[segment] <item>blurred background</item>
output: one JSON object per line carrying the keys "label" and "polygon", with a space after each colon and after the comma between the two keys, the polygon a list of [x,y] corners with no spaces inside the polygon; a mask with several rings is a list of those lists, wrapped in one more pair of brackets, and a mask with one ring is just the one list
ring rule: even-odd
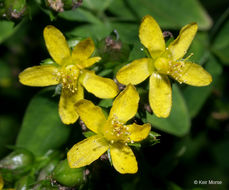
{"label": "blurred background", "polygon": [[[202,1],[194,0],[33,0],[0,0],[0,144],[0,172],[3,177],[5,188],[30,189],[119,189],[127,190],[142,189],[169,189],[173,190],[188,189],[229,189],[229,93],[228,89],[229,75],[229,0],[221,0]],[[153,131],[161,135],[156,135],[141,144],[133,147],[139,166],[138,174],[131,175],[121,175],[112,168],[106,155],[88,167],[80,170],[70,170],[66,163],[66,152],[76,143],[85,138],[88,133],[81,134],[86,129],[78,122],[70,127],[61,123],[57,112],[58,102],[58,89],[54,87],[44,88],[26,87],[19,83],[18,74],[28,67],[45,63],[50,56],[45,46],[43,35],[43,27],[52,24],[62,31],[72,48],[77,41],[87,37],[92,37],[97,48],[95,54],[103,58],[101,62],[92,67],[100,76],[114,78],[119,68],[133,60],[146,56],[138,38],[138,30],[142,17],[148,14],[155,18],[163,30],[171,32],[172,36],[165,38],[169,41],[177,36],[181,27],[192,22],[197,22],[199,27],[198,32],[186,56],[193,52],[195,54],[189,59],[203,66],[213,77],[212,85],[205,87],[194,87],[173,82],[173,107],[170,117],[166,119],[158,119],[145,109],[148,103],[147,95],[148,81],[136,86],[142,98],[139,113],[135,120],[142,122],[151,122]],[[102,106],[106,112],[112,104],[111,100],[100,100],[90,94],[85,93],[87,98]],[[200,184],[199,180],[206,180],[221,181],[222,184],[209,185]],[[20,164],[14,161],[19,157],[22,161]],[[198,184],[194,184],[194,180],[198,180]],[[66,174],[66,179],[62,176]]]}

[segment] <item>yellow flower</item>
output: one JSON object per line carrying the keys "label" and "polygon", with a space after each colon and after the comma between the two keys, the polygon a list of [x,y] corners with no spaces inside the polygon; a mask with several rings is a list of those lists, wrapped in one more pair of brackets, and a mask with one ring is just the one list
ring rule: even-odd
{"label": "yellow flower", "polygon": [[74,48],[72,52],[70,50],[64,36],[58,29],[53,26],[47,26],[44,30],[44,37],[47,48],[50,54],[53,59],[57,64],[57,66],[52,65],[48,65],[34,66],[26,69],[19,75],[19,79],[22,84],[30,86],[40,86],[40,87],[59,84],[62,84],[62,90],[59,105],[59,114],[63,123],[67,124],[74,123],[78,119],[78,115],[74,108],[74,104],[79,100],[84,98],[83,86],[89,92],[100,98],[112,98],[116,96],[118,92],[118,88],[114,81],[110,79],[101,77],[96,75],[91,71],[85,70],[85,68],[89,67],[100,60],[100,57],[94,57],[90,58],[95,49],[93,41],[89,38],[86,39],[78,43]]}
{"label": "yellow flower", "polygon": [[1,175],[1,172],[0,174],[0,190],[2,190],[4,185],[4,183],[3,179]]}
{"label": "yellow flower", "polygon": [[138,142],[146,138],[149,133],[151,128],[150,124],[139,125],[134,123],[132,124],[124,124],[129,120],[136,114],[139,100],[139,96],[134,86],[133,87],[131,84],[126,87],[126,89],[120,93],[113,103],[110,113],[107,119],[104,115],[102,109],[91,102],[87,100],[80,100],[76,105],[76,109],[81,118],[89,129],[96,133],[96,134],[74,145],[70,150],[67,155],[69,164],[71,168],[77,168],[85,166],[90,164],[101,156],[105,152],[110,148],[110,151],[112,162],[116,170],[121,173],[136,173],[138,169],[137,162],[135,157],[131,149],[128,145],[128,143]]}
{"label": "yellow flower", "polygon": [[172,93],[170,81],[168,76],[172,77],[180,83],[184,83],[195,86],[203,86],[211,84],[212,79],[211,75],[199,65],[191,62],[186,59],[182,59],[190,45],[197,31],[198,26],[195,22],[187,25],[182,28],[177,38],[166,47],[162,32],[156,21],[150,16],[148,15],[143,18],[139,31],[139,37],[141,42],[148,50],[152,58],[144,58],[136,60],[120,69],[116,77],[119,82],[126,85],[130,83],[135,85],[140,83],[150,76],[149,89],[149,102],[154,114],[158,117],[168,117],[170,113],[172,104]]}

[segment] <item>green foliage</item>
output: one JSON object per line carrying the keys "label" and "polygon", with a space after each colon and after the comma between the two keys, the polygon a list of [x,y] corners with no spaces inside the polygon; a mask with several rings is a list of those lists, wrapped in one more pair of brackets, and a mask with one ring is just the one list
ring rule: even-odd
{"label": "green foliage", "polygon": [[0,157],[4,156],[6,152],[9,152],[9,148],[8,150],[7,145],[12,145],[14,142],[15,137],[17,136],[18,130],[19,127],[17,122],[10,116],[6,116],[2,115],[1,117],[0,115]]}
{"label": "green foliage", "polygon": [[147,114],[146,121],[150,122],[152,125],[154,127],[161,130],[177,136],[183,136],[187,134],[189,132],[190,128],[190,119],[187,107],[184,99],[177,85],[173,85],[173,92],[172,90],[173,98],[173,106],[169,117],[164,119],[165,118],[159,118],[154,115],[152,115],[147,112]]}
{"label": "green foliage", "polygon": [[185,100],[186,100],[189,111],[191,117],[195,117],[199,112],[202,107],[209,96],[212,90],[212,89],[216,84],[218,78],[222,72],[222,68],[221,66],[216,59],[212,56],[210,56],[206,64],[206,70],[212,74],[213,80],[212,84],[208,86],[200,88],[197,87],[197,88],[190,86],[185,87],[185,88],[183,91]]}
{"label": "green foliage", "polygon": [[101,0],[96,0],[98,1],[90,0],[85,0],[83,6],[87,7],[88,9],[92,9],[91,10],[100,12],[103,11],[108,8],[108,7],[111,3],[113,0],[105,0],[107,1]]}
{"label": "green foliage", "polygon": [[11,153],[6,157],[0,161],[0,167],[3,168],[9,168],[10,170],[14,170],[19,169],[23,170],[34,161],[34,157],[33,154],[25,149],[20,148]]}
{"label": "green foliage", "polygon": [[76,9],[62,12],[61,11],[58,15],[58,16],[64,19],[68,20],[73,21],[88,22],[94,24],[101,24],[101,21],[95,16],[90,12],[81,8]]}
{"label": "green foliage", "polygon": [[148,14],[153,16],[160,23],[162,27],[169,29],[178,29],[186,24],[194,21],[198,23],[200,29],[205,30],[210,28],[212,24],[211,20],[210,18],[202,7],[197,0],[173,0],[172,4],[170,0],[163,0],[165,1],[157,0],[127,0],[127,4],[131,7],[133,12],[140,18]]}
{"label": "green foliage", "polygon": [[89,36],[90,36],[94,39],[100,40],[104,38],[109,35],[112,30],[109,23],[107,24],[102,23],[100,24],[86,24],[80,27],[77,27],[67,34],[69,36],[75,37],[76,36],[81,36],[85,38]]}
{"label": "green foliage", "polygon": [[[126,6],[126,1],[120,0],[113,0],[111,4],[108,8],[108,9],[110,12],[118,17],[118,19],[123,20],[133,21],[137,19],[136,18],[132,12],[132,10],[128,8],[127,4]],[[117,11],[118,10],[120,11]]]}
{"label": "green foliage", "polygon": [[[212,49],[215,54],[219,57],[224,64],[228,65],[229,63],[229,57],[228,53],[229,49],[229,41],[228,37],[229,27],[229,20],[227,20],[223,25],[215,39],[213,45]],[[229,12],[228,10],[227,12]],[[229,17],[228,15],[227,17]],[[229,13],[228,14],[229,16]]]}
{"label": "green foliage", "polygon": [[0,43],[3,41],[13,33],[14,25],[15,25],[14,22],[10,21],[1,20],[0,23],[0,29],[1,27],[0,34]]}
{"label": "green foliage", "polygon": [[63,160],[58,164],[53,172],[53,178],[59,182],[59,183],[63,185],[73,187],[71,186],[76,186],[78,187],[84,183],[84,168],[75,168],[73,169],[69,167],[68,162],[67,160]]}
{"label": "green foliage", "polygon": [[113,102],[112,99],[104,99],[103,101],[102,99],[98,105],[102,107],[108,108],[111,107]]}
{"label": "green foliage", "polygon": [[[200,1],[196,0],[71,0],[62,0],[62,4],[57,4],[62,9],[55,9],[56,1],[52,1],[52,7],[47,0],[26,1],[4,0],[0,2],[0,39],[1,49],[0,72],[0,97],[1,101],[0,122],[0,173],[3,177],[5,184],[4,188],[29,189],[39,190],[48,189],[121,189],[127,190],[148,189],[171,189],[175,190],[186,189],[228,189],[228,150],[229,146],[228,137],[229,102],[228,85],[229,43],[229,13],[227,0]],[[190,60],[202,66],[212,75],[213,81],[208,87],[196,87],[183,84],[181,85],[172,80],[172,93],[173,104],[170,116],[165,119],[156,117],[149,108],[148,93],[148,80],[136,86],[140,96],[140,102],[138,112],[133,122],[140,124],[148,122],[152,124],[152,130],[147,138],[142,142],[129,143],[138,161],[139,170],[137,174],[131,175],[121,175],[113,170],[110,151],[86,168],[70,169],[66,159],[66,153],[76,143],[95,134],[89,130],[85,131],[85,125],[80,121],[68,126],[61,122],[58,112],[59,96],[63,85],[47,88],[40,91],[36,88],[22,86],[18,81],[18,74],[26,68],[35,65],[50,65],[57,64],[48,56],[42,35],[43,28],[47,25],[54,25],[63,32],[71,49],[82,39],[89,37],[93,38],[96,48],[93,56],[99,56],[103,59],[91,67],[97,75],[113,79],[120,68],[134,60],[148,56],[148,52],[140,42],[138,35],[140,21],[144,15],[150,15],[155,18],[164,31],[170,31],[174,36],[165,37],[166,45],[176,38],[181,27],[192,22],[197,22],[199,30],[185,57],[193,53]],[[85,91],[85,98],[100,106],[107,117],[114,99],[99,99]],[[193,180],[212,180],[222,181],[223,185],[194,185]],[[125,87],[119,84],[120,90]]]}
{"label": "green foliage", "polygon": [[27,109],[23,122],[22,127],[18,136],[16,145],[27,149],[34,153],[34,154],[39,156],[44,154],[47,150],[61,147],[67,140],[69,136],[70,132],[70,128],[62,123],[59,117],[58,112],[58,104],[56,99],[52,98],[53,90],[54,89],[47,89],[42,91],[33,98],[30,103]]}
{"label": "green foliage", "polygon": [[16,189],[21,190],[29,190],[31,186],[31,184],[34,184],[35,183],[35,179],[34,176],[28,175],[27,176],[23,176],[20,180],[19,179],[15,185]]}

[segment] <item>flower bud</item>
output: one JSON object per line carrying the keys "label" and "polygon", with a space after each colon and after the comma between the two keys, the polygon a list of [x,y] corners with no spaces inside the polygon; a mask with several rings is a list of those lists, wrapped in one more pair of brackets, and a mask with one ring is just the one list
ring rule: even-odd
{"label": "flower bud", "polygon": [[78,7],[82,4],[82,0],[62,0],[62,1],[64,4],[64,9],[67,10],[73,9]]}
{"label": "flower bud", "polygon": [[45,2],[46,6],[57,12],[63,12],[65,10],[69,10],[74,9],[80,6],[81,5],[83,0],[45,0]]}
{"label": "flower bud", "polygon": [[34,155],[31,152],[21,148],[17,149],[11,153],[0,161],[0,168],[3,168],[11,170],[20,169],[24,169],[33,163],[34,159]]}
{"label": "flower bud", "polygon": [[64,4],[62,0],[45,0],[45,2],[46,6],[47,6],[53,10],[57,12],[63,12],[64,10]]}
{"label": "flower bud", "polygon": [[46,179],[51,173],[55,168],[56,166],[59,162],[59,161],[58,159],[54,159],[52,160],[39,172],[38,179],[39,181],[42,180]]}
{"label": "flower bud", "polygon": [[53,173],[53,179],[54,179],[58,182],[63,185],[72,187],[75,186],[79,187],[80,185],[84,184],[85,180],[84,173],[85,168],[84,167],[80,168],[71,168],[69,167],[67,159],[62,161],[56,166],[56,167]]}
{"label": "flower bud", "polygon": [[17,19],[21,17],[24,13],[26,9],[26,0],[8,0],[4,2],[5,14],[4,16],[11,18]]}
{"label": "flower bud", "polygon": [[[114,35],[111,35],[107,37],[99,42],[98,47],[98,55],[102,57],[104,62],[122,62],[129,58],[128,57],[130,52],[130,49],[128,45],[124,43],[119,40],[119,37],[115,37]],[[116,30],[115,31],[116,36],[118,36],[118,34]]]}

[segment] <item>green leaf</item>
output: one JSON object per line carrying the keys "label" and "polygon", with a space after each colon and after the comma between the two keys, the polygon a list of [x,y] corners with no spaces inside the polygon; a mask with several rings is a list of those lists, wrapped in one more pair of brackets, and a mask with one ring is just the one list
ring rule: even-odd
{"label": "green leaf", "polygon": [[218,60],[211,54],[210,53],[209,59],[205,66],[205,68],[213,77],[213,84],[215,85],[216,80],[218,76],[222,74],[223,70],[222,66]]}
{"label": "green leaf", "polygon": [[57,66],[59,65],[50,58],[48,58],[46,59],[41,61],[40,65],[50,65]]}
{"label": "green leaf", "polygon": [[118,18],[118,19],[128,21],[135,21],[137,19],[133,14],[129,8],[130,7],[126,6],[125,2],[122,0],[116,0],[112,1],[112,2],[108,8],[109,11],[113,14],[119,17]]}
{"label": "green leaf", "polygon": [[118,34],[117,30],[114,30],[111,34],[104,39],[99,42],[97,46],[97,52],[98,54],[102,59],[105,64],[106,65],[104,65],[106,69],[111,68],[113,68],[117,63],[121,63],[126,61],[129,55],[130,49],[128,44],[124,43],[119,39],[120,37],[119,32]]}
{"label": "green leaf", "polygon": [[74,37],[83,37],[85,38],[89,36],[93,38],[95,40],[101,40],[107,36],[111,33],[112,29],[109,23],[105,24],[86,24],[81,26],[74,29],[70,32],[67,33],[67,36]]}
{"label": "green leaf", "polygon": [[197,22],[198,25],[201,30],[206,30],[210,28],[212,24],[212,22],[210,18],[206,12],[197,0],[172,0],[174,1],[168,0],[127,0],[127,1],[129,5],[132,9],[138,16],[140,18],[148,14],[154,17],[162,28],[173,29],[179,29],[183,26],[189,23],[193,22]]}
{"label": "green leaf", "polygon": [[59,116],[58,111],[58,104],[56,99],[52,98],[53,88],[50,88],[43,90],[34,97],[31,101],[26,111],[23,121],[22,126],[17,139],[16,145],[20,147],[26,148],[38,156],[42,155],[50,149],[56,149],[62,146],[68,139],[70,132],[70,128],[62,123]]}
{"label": "green leaf", "polygon": [[212,88],[212,86],[200,87],[195,87],[189,86],[184,89],[183,93],[187,103],[187,105],[190,115],[191,118],[195,117],[198,113],[204,104],[211,92]]}
{"label": "green leaf", "polygon": [[90,23],[99,24],[102,22],[97,18],[90,12],[81,8],[77,8],[77,9],[61,12],[57,15],[60,17],[67,20],[74,21],[88,22]]}
{"label": "green leaf", "polygon": [[12,82],[11,69],[9,64],[1,60],[0,61],[0,86],[3,87],[8,87],[10,86]]}
{"label": "green leaf", "polygon": [[98,72],[98,75],[103,77],[108,75],[112,73],[113,71],[113,69],[106,69],[102,70],[99,74]]}
{"label": "green leaf", "polygon": [[14,117],[7,116],[3,115],[1,115],[0,118],[0,157],[4,156],[6,152],[10,150],[7,149],[7,145],[12,145],[14,143],[19,127],[18,123],[17,122]]}
{"label": "green leaf", "polygon": [[138,41],[137,40],[134,44],[134,46],[131,52],[130,53],[128,60],[129,61],[131,61],[145,57],[146,57],[145,51],[144,53],[145,47]]}
{"label": "green leaf", "polygon": [[[138,27],[136,24],[124,23],[113,23],[105,22],[107,23],[95,24],[86,24],[76,28],[66,34],[70,37],[85,37],[85,38],[89,36],[96,40],[101,40],[109,35],[114,30],[116,30],[117,31],[121,41],[124,43],[129,44],[136,42],[137,37],[138,33]],[[128,31],[127,29],[128,27]]]}
{"label": "green leaf", "polygon": [[42,11],[48,15],[51,21],[54,21],[56,17],[57,16],[55,16],[53,11],[48,9],[42,8],[42,6],[39,6]]}
{"label": "green leaf", "polygon": [[32,185],[36,182],[35,179],[35,175],[33,174],[29,174],[27,175],[26,175],[22,177],[16,182],[15,187],[17,189],[22,189],[26,190],[28,189],[32,189]]}
{"label": "green leaf", "polygon": [[178,136],[183,136],[189,132],[190,126],[190,118],[188,112],[188,110],[186,106],[185,101],[179,89],[176,84],[174,85],[173,86],[172,94],[173,102],[172,109],[169,117],[167,118],[159,118],[154,115],[152,115],[147,112],[146,120],[152,124],[152,127],[156,128],[162,131]]}
{"label": "green leaf", "polygon": [[223,26],[221,30],[219,32],[214,41],[213,45],[212,50],[221,60],[225,65],[229,65],[229,53],[228,55],[229,49],[229,40],[228,36],[229,30],[229,19]]}
{"label": "green leaf", "polygon": [[160,143],[160,139],[156,137],[160,137],[161,135],[153,131],[150,131],[149,135],[148,136],[144,141],[146,143],[150,146],[156,145],[156,144]]}
{"label": "green leaf", "polygon": [[52,177],[61,184],[64,185],[72,187],[72,186],[76,186],[78,187],[85,182],[84,176],[84,172],[85,168],[84,167],[78,168],[70,168],[68,163],[67,159],[62,161],[58,164],[53,172],[53,173]]}
{"label": "green leaf", "polygon": [[196,63],[201,65],[205,63],[206,70],[212,75],[213,79],[213,81],[211,85],[204,87],[186,86],[183,90],[183,94],[186,101],[190,116],[192,118],[196,116],[202,107],[209,96],[211,92],[217,78],[221,73],[222,72],[222,68],[220,64],[218,62],[209,52],[207,48],[209,44],[208,34],[204,33],[198,33],[195,38],[187,54],[186,53],[187,57],[190,53],[194,53],[194,55],[189,59],[192,61]]}
{"label": "green leaf", "polygon": [[104,99],[100,101],[98,105],[102,107],[107,108],[111,107],[113,102],[113,99]]}
{"label": "green leaf", "polygon": [[228,153],[229,145],[229,141],[228,139],[217,143],[215,143],[213,145],[213,151],[215,159],[219,166],[220,166],[225,169],[229,169],[229,164],[228,160],[229,152]]}
{"label": "green leaf", "polygon": [[186,57],[187,57],[191,54],[194,54],[188,59],[191,61],[201,65],[205,63],[207,60],[209,56],[208,45],[209,47],[209,37],[207,33],[208,32],[198,32],[193,41],[188,51],[185,56]]}
{"label": "green leaf", "polygon": [[83,2],[83,6],[89,9],[96,11],[101,12],[107,9],[107,8],[113,0],[84,0]]}
{"label": "green leaf", "polygon": [[[182,190],[182,188],[173,182],[170,182],[168,185],[170,190]],[[199,190],[200,190],[200,189],[199,188]]]}
{"label": "green leaf", "polygon": [[128,23],[120,23],[116,22],[118,23],[111,23],[111,26],[112,30],[117,30],[117,31],[122,42],[129,44],[131,44],[135,43],[138,37],[138,27],[140,27],[136,24]]}
{"label": "green leaf", "polygon": [[183,94],[186,101],[190,116],[192,118],[196,116],[204,104],[211,92],[213,87],[215,86],[215,83],[218,77],[222,72],[222,68],[221,66],[215,58],[211,55],[209,58],[208,62],[206,64],[206,70],[212,75],[213,79],[213,81],[211,85],[203,87],[198,87],[188,86],[183,90]]}
{"label": "green leaf", "polygon": [[13,33],[14,29],[14,22],[10,21],[2,20],[0,22],[0,43],[1,43],[6,39]]}
{"label": "green leaf", "polygon": [[87,132],[83,132],[83,135],[87,138],[97,134],[93,133],[95,132],[89,131],[85,131]]}

